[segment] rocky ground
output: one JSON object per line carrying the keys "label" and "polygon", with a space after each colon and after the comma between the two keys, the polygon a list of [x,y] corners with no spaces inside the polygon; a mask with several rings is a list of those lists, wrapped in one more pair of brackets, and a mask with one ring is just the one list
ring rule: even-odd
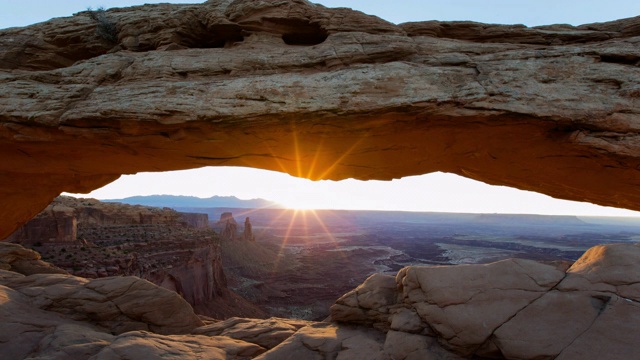
{"label": "rocky ground", "polygon": [[331,319],[321,322],[272,318],[266,320],[237,318],[220,321],[196,315],[190,305],[175,293],[134,276],[88,279],[66,274],[41,260],[38,254],[19,245],[1,242],[0,249],[0,352],[4,359],[158,359],[162,358],[187,359],[197,358],[218,359],[402,359],[632,359],[640,356],[636,341],[640,336],[640,244],[598,245],[588,251],[568,269],[524,259],[511,259],[484,265],[418,266],[404,268],[395,276],[376,274],[340,298],[331,309]]}

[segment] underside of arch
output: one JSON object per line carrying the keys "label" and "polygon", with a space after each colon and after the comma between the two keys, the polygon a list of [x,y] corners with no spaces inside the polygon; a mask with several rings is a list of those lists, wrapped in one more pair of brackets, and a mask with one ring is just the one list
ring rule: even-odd
{"label": "underside of arch", "polygon": [[536,191],[560,198],[640,210],[640,100],[640,18],[600,24],[532,28],[464,22],[444,23],[433,21],[397,25],[347,9],[330,9],[301,0],[275,2],[213,1],[198,5],[154,5],[110,10],[98,17],[114,26],[107,39],[88,12],[27,27],[0,30],[0,239],[7,235],[47,205],[60,192],[89,192],[125,174],[215,166],[243,166],[280,171],[312,179],[390,179],[438,171],[450,172],[489,183]]}

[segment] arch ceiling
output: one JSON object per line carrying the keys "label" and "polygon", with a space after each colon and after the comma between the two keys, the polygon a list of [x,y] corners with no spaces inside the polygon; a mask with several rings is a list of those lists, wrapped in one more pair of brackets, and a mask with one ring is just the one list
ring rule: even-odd
{"label": "arch ceiling", "polygon": [[535,191],[560,198],[640,210],[640,66],[640,17],[576,27],[565,25],[533,27],[430,21],[397,25],[348,9],[332,9],[300,0],[271,2],[247,1],[212,1],[196,5],[161,4],[83,13],[22,28],[0,30],[0,239],[7,235],[47,205],[60,192],[89,192],[125,174],[224,165],[270,169],[312,179],[389,179],[438,171],[451,172],[488,183]]}

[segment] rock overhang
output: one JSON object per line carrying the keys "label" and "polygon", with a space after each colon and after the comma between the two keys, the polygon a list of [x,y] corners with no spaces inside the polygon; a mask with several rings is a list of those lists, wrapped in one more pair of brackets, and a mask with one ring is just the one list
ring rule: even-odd
{"label": "rock overhang", "polygon": [[126,174],[144,171],[162,171],[220,165],[243,166],[274,170],[312,179],[390,179],[439,171],[455,173],[485,182],[536,191],[561,198],[640,210],[638,187],[640,108],[639,17],[601,24],[532,28],[459,22],[427,22],[396,25],[349,9],[330,9],[304,1],[212,1],[197,5],[149,5],[103,11],[103,21],[114,23],[118,34],[112,42],[97,31],[100,23],[86,12],[27,27],[1,30],[0,73],[0,178],[2,198],[0,237],[6,236],[45,206],[62,191],[87,192]]}

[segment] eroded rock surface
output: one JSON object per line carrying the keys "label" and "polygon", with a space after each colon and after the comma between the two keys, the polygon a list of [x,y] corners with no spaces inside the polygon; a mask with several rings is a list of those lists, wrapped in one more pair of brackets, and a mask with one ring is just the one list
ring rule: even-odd
{"label": "eroded rock surface", "polygon": [[232,318],[225,321],[201,320],[184,300],[172,292],[135,277],[113,277],[91,280],[63,274],[35,274],[26,276],[13,271],[0,270],[0,354],[9,359],[40,358],[63,359],[127,359],[145,357],[189,359],[198,357],[216,359],[350,359],[410,360],[425,359],[456,360],[478,358],[507,359],[634,359],[640,356],[636,341],[640,336],[640,302],[619,293],[640,281],[638,244],[619,244],[594,247],[568,270],[527,260],[515,259],[483,265],[413,266],[402,269],[395,278],[376,274],[340,299],[332,310],[332,322],[317,322],[277,318],[261,319]]}
{"label": "eroded rock surface", "polygon": [[251,319],[234,317],[221,322],[207,325],[198,328],[193,331],[194,334],[201,334],[211,336],[216,336],[221,335],[253,343],[265,348],[270,349],[278,345],[298,331],[301,328],[313,324],[313,322],[304,320],[276,318],[263,319]]}
{"label": "eroded rock surface", "polygon": [[350,9],[331,9],[302,0],[274,1],[209,1],[198,5],[157,4],[78,14],[22,28],[13,28],[0,31],[0,194],[4,205],[0,210],[0,237],[5,237],[46,206],[60,191],[86,192],[105,184],[126,173],[192,168],[210,165],[245,166],[274,170],[312,179],[389,179],[437,171],[451,172],[486,182],[541,192],[556,197],[640,210],[638,143],[640,80],[640,17],[583,26],[554,25],[534,28],[506,25],[430,21],[395,25]]}
{"label": "eroded rock surface", "polygon": [[41,255],[35,251],[27,249],[17,244],[3,243],[0,247],[0,270],[10,270],[17,273],[25,275],[37,274],[42,273],[67,274],[66,271],[47,262],[41,260]]}
{"label": "eroded rock surface", "polygon": [[[565,272],[563,268],[521,259],[511,259],[483,265],[429,266],[412,266],[402,269],[396,277],[397,288],[393,297],[391,284],[380,287],[381,282],[390,282],[389,277],[374,275],[353,291],[340,298],[332,308],[332,319],[341,323],[372,324],[378,328],[390,328],[386,336],[385,351],[398,354],[396,358],[411,358],[419,353],[440,353],[450,357],[448,351],[465,358],[469,357],[519,359],[634,358],[640,356],[640,351],[634,339],[640,336],[640,305],[635,287],[640,282],[640,244],[613,244],[593,247],[589,250]],[[439,343],[444,349],[427,345],[434,342]],[[372,297],[377,293],[386,293],[383,297]],[[409,349],[415,349],[415,355],[409,355]],[[402,345],[390,345],[399,341]],[[372,302],[366,299],[381,299]]]}
{"label": "eroded rock surface", "polygon": [[29,299],[29,303],[38,308],[63,314],[74,320],[88,322],[103,327],[116,334],[134,330],[150,330],[161,334],[186,333],[203,324],[193,312],[192,307],[176,293],[159,287],[137,277],[111,277],[92,280],[61,274],[35,274],[28,276],[0,279],[3,285],[16,291]]}
{"label": "eroded rock surface", "polygon": [[[34,274],[26,276],[14,271],[0,270],[0,353],[3,359],[43,358],[50,359],[86,359],[179,358],[190,359],[198,357],[210,359],[248,359],[264,352],[265,348],[255,344],[222,336],[186,335],[204,324],[186,301],[175,293],[136,277],[112,277],[90,280],[65,274]],[[14,256],[29,258],[29,250]],[[11,248],[19,245],[3,243],[0,248]]]}

